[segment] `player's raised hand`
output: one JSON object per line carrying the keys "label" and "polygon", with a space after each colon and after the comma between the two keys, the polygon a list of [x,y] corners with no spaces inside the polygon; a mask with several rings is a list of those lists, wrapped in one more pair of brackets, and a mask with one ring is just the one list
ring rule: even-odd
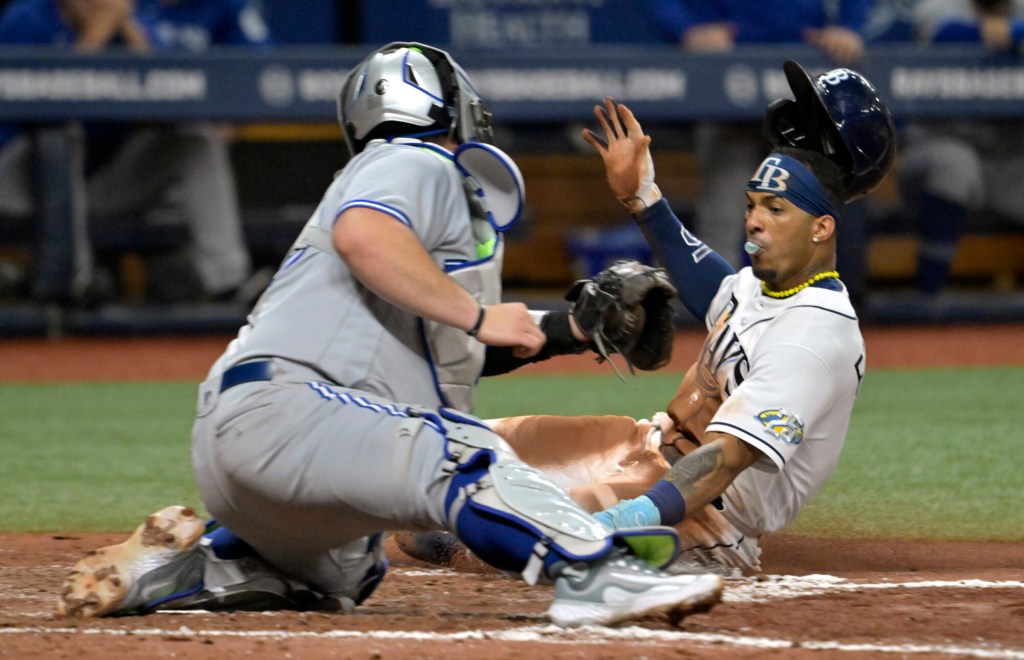
{"label": "player's raised hand", "polygon": [[654,167],[649,148],[651,138],[643,133],[641,126],[631,111],[624,105],[606,97],[602,105],[595,106],[594,112],[604,133],[603,137],[589,129],[584,129],[583,136],[586,141],[596,148],[604,162],[608,183],[614,195],[633,213],[638,213],[661,199],[661,193],[654,181]]}
{"label": "player's raised hand", "polygon": [[487,306],[484,318],[476,337],[482,343],[495,346],[512,346],[514,356],[521,358],[531,357],[541,350],[547,338],[530,313],[526,305],[522,303],[501,303]]}

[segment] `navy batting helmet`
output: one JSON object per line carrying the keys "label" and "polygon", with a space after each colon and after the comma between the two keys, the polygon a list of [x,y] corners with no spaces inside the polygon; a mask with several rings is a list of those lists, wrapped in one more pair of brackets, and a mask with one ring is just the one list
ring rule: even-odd
{"label": "navy batting helmet", "polygon": [[459,143],[474,141],[492,142],[491,115],[463,69],[444,51],[424,44],[412,42],[393,42],[374,51],[349,73],[338,99],[338,117],[351,155],[359,153],[370,139],[445,134]]}
{"label": "navy batting helmet", "polygon": [[837,68],[812,78],[796,61],[785,61],[783,69],[796,100],[779,99],[769,105],[764,116],[763,135],[771,147],[790,146],[814,151],[824,154],[842,167],[844,172],[845,202],[851,201],[867,193],[879,184],[887,174],[894,159],[896,147],[895,127],[890,113],[873,85],[858,72],[845,68]]}

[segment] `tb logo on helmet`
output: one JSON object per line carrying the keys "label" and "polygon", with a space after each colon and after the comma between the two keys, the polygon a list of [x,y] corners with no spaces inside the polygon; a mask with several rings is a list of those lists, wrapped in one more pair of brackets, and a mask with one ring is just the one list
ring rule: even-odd
{"label": "tb logo on helmet", "polygon": [[852,72],[848,69],[844,68],[837,68],[820,75],[820,80],[824,83],[830,85],[836,85],[850,78]]}
{"label": "tb logo on helmet", "polygon": [[760,167],[756,174],[751,178],[750,183],[758,190],[768,192],[785,192],[788,188],[786,181],[790,176],[790,172],[780,166],[781,159],[773,157],[768,157],[762,162]]}

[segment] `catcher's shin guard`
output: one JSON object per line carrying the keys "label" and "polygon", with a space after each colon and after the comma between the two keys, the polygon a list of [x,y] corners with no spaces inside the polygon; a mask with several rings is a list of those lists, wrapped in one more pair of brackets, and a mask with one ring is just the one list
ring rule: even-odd
{"label": "catcher's shin guard", "polygon": [[446,450],[453,479],[446,498],[449,524],[462,542],[481,559],[496,568],[521,574],[524,580],[533,585],[542,577],[552,578],[554,566],[568,562],[591,562],[608,555],[616,541],[629,546],[633,553],[658,568],[671,561],[678,552],[678,538],[670,528],[637,529],[611,534],[542,473],[519,460],[505,441],[476,420],[443,409],[434,420],[444,430],[447,441]]}

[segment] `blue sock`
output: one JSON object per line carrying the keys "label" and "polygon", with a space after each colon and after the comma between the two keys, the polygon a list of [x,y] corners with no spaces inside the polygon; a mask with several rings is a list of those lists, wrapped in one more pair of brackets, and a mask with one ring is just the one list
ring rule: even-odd
{"label": "blue sock", "polygon": [[210,539],[210,545],[217,557],[221,559],[236,559],[248,556],[253,556],[257,554],[246,542],[224,527],[219,527],[213,531],[203,534],[205,538]]}

